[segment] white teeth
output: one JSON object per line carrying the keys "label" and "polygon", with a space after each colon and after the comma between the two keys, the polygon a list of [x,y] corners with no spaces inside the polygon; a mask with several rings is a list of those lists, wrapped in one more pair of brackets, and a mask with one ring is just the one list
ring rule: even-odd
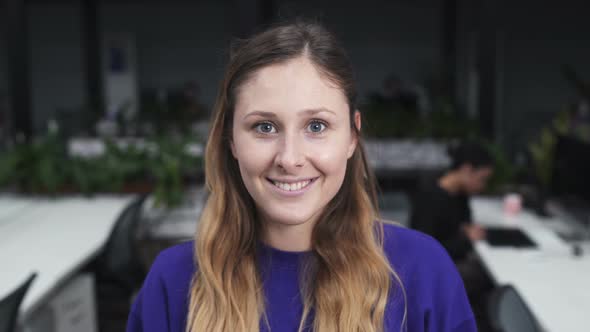
{"label": "white teeth", "polygon": [[295,191],[304,188],[311,183],[311,180],[305,180],[307,181],[303,181],[292,183],[286,183],[275,181],[273,181],[273,184],[283,190],[288,191]]}

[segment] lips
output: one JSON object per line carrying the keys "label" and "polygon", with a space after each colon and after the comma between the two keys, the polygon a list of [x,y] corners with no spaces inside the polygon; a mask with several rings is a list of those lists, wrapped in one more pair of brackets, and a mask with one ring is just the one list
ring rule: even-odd
{"label": "lips", "polygon": [[304,189],[312,183],[316,178],[310,178],[308,179],[296,181],[290,181],[288,182],[270,179],[267,180],[276,187],[284,191],[291,192],[295,192]]}

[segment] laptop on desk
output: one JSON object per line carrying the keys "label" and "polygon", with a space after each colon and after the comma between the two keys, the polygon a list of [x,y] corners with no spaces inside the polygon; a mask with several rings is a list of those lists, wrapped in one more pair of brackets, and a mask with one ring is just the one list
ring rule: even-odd
{"label": "laptop on desk", "polygon": [[498,247],[505,247],[528,248],[536,248],[537,244],[518,228],[510,228],[490,227],[486,227],[486,240],[491,246]]}

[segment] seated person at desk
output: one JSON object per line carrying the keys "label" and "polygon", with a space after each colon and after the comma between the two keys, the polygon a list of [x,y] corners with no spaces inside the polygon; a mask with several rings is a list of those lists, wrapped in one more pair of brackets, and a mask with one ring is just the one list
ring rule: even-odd
{"label": "seated person at desk", "polygon": [[481,192],[485,187],[486,182],[493,172],[493,160],[487,151],[482,147],[473,143],[461,143],[460,145],[450,147],[448,151],[452,161],[450,169],[440,177],[430,181],[426,181],[420,185],[413,200],[411,219],[411,227],[435,237],[447,250],[450,255],[456,262],[465,259],[472,249],[471,242],[485,239],[485,229],[472,223],[469,202],[469,196]]}
{"label": "seated person at desk", "polygon": [[462,143],[457,146],[450,147],[448,151],[452,161],[450,169],[440,177],[423,183],[419,187],[413,200],[410,222],[411,227],[434,237],[444,246],[457,266],[475,310],[476,302],[483,301],[483,293],[491,287],[490,282],[483,269],[472,253],[472,242],[485,239],[486,234],[484,228],[472,223],[471,211],[469,205],[469,196],[481,192],[484,188],[487,180],[493,172],[493,161],[489,153],[480,145],[472,143]]}

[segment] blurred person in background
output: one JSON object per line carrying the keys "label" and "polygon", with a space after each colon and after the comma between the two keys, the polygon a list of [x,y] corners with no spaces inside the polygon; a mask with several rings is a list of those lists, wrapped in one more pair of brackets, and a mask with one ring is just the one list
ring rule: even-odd
{"label": "blurred person in background", "polygon": [[448,151],[451,161],[450,169],[441,176],[420,183],[413,199],[412,209],[410,219],[410,227],[430,235],[439,241],[445,248],[455,263],[462,277],[472,305],[476,314],[484,320],[486,295],[493,285],[481,264],[473,252],[473,243],[486,238],[485,228],[473,223],[472,215],[469,203],[470,196],[480,193],[485,189],[486,183],[493,173],[494,162],[489,152],[482,146],[476,143],[465,142],[449,146]]}

